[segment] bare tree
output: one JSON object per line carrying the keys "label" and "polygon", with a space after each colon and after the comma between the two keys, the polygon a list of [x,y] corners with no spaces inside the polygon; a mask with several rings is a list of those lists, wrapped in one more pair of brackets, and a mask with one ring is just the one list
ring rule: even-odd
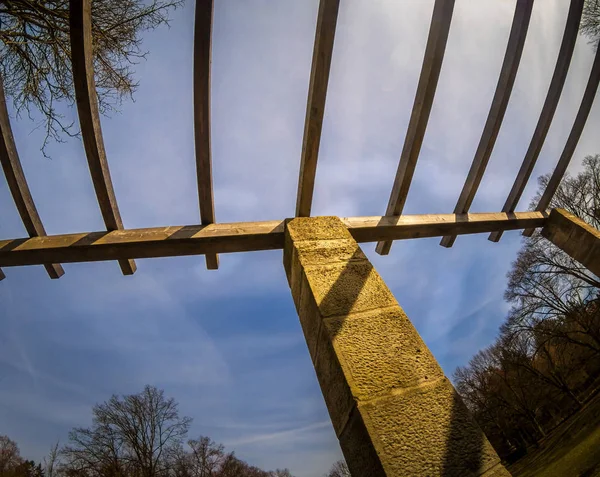
{"label": "bare tree", "polygon": [[[500,454],[505,457],[518,450],[535,443],[571,412],[581,407],[600,372],[600,279],[537,233],[525,241],[508,275],[508,283],[505,297],[512,307],[495,343],[474,356],[467,365],[454,371],[454,380],[458,391]],[[583,162],[583,170],[575,176],[566,176],[560,185],[550,207],[564,208],[595,227],[600,227],[600,155],[586,157]],[[548,183],[549,175],[539,178],[540,190],[531,203],[534,208]]]}
{"label": "bare tree", "polygon": [[23,459],[21,458],[19,449],[16,443],[3,434],[0,438],[0,476],[15,468],[23,462]]}
{"label": "bare tree", "polygon": [[590,38],[590,42],[597,48],[599,47],[600,35],[600,0],[586,0],[584,6],[580,28],[581,32]]}
{"label": "bare tree", "polygon": [[171,458],[181,446],[191,420],[186,417],[180,418],[176,403],[173,398],[166,399],[163,391],[147,385],[142,393],[122,396],[112,396],[108,401],[93,408],[93,424],[91,428],[76,428],[69,434],[70,444],[63,449],[66,460],[66,466],[73,471],[83,471],[90,476],[127,476],[132,475],[142,477],[166,476],[171,466]]}
{"label": "bare tree", "polygon": [[44,469],[45,477],[56,477],[58,474],[58,466],[60,454],[59,441],[57,441],[51,448],[48,456],[43,458],[44,465]]}
{"label": "bare tree", "polygon": [[[3,82],[7,97],[11,97],[18,113],[25,112],[33,119],[38,119],[34,112],[41,113],[40,125],[44,128],[46,135],[42,148],[44,152],[49,139],[60,140],[65,135],[74,135],[73,124],[67,123],[56,107],[59,102],[74,103],[69,32],[69,0],[0,0],[0,78]],[[92,3],[92,25],[94,64],[100,109],[104,113],[117,109],[124,97],[131,96],[138,85],[134,77],[134,65],[147,55],[142,48],[141,32],[169,23],[169,11],[181,5],[183,0],[95,0]]]}
{"label": "bare tree", "polygon": [[293,476],[287,467],[286,469],[276,469],[275,471],[271,471],[269,477],[293,477]]}
{"label": "bare tree", "polygon": [[246,474],[248,466],[246,463],[236,458],[233,453],[229,453],[231,454],[226,455],[221,467],[219,471],[219,477],[236,477],[243,476]]}
{"label": "bare tree", "polygon": [[187,441],[187,450],[184,445],[191,419],[179,416],[178,406],[174,399],[165,397],[163,391],[147,385],[141,393],[121,396],[113,395],[108,401],[94,406],[92,427],[86,428],[75,428],[69,433],[69,443],[60,450],[58,442],[52,447],[48,457],[44,459],[44,468],[32,461],[23,460],[20,456],[18,446],[6,436],[0,436],[0,477],[294,477],[288,469],[266,471],[238,459],[233,452],[226,453],[224,446],[204,436]]}
{"label": "bare tree", "polygon": [[324,477],[351,477],[351,475],[347,465],[344,460],[340,460],[335,463]]}
{"label": "bare tree", "polygon": [[191,448],[190,463],[193,477],[214,477],[219,471],[225,458],[224,446],[216,443],[206,436],[201,436],[196,440],[189,440],[187,445]]}
{"label": "bare tree", "polygon": [[[513,304],[506,327],[506,331],[544,333],[550,337],[560,337],[600,353],[600,321],[595,313],[591,313],[588,304],[600,298],[600,279],[537,233],[532,237],[526,240],[508,275],[508,285],[505,294],[506,300]],[[596,228],[600,228],[600,155],[586,157],[583,162],[584,170],[574,177],[566,176],[561,183],[551,203],[551,207],[564,208]],[[539,179],[540,187],[539,192],[532,202],[533,207],[548,183],[549,176],[544,176]],[[567,315],[574,326],[564,326],[564,320]]]}

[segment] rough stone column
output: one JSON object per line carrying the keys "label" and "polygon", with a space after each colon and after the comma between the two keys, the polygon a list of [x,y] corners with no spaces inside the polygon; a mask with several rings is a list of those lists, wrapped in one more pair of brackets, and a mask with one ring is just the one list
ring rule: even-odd
{"label": "rough stone column", "polygon": [[[354,477],[457,476],[509,476],[492,447],[470,415],[427,347],[383,281],[338,217],[295,218],[286,224],[284,262],[293,297],[324,398],[344,455]],[[398,273],[411,273],[400,269]]]}

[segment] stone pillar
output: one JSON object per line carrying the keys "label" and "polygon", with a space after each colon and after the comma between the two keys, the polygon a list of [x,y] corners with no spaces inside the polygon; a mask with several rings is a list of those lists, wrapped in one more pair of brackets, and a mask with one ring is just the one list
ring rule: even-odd
{"label": "stone pillar", "polygon": [[358,477],[457,476],[508,476],[496,453],[472,418],[433,356],[381,278],[338,217],[295,218],[286,223],[284,265],[309,350],[333,425],[352,475]]}

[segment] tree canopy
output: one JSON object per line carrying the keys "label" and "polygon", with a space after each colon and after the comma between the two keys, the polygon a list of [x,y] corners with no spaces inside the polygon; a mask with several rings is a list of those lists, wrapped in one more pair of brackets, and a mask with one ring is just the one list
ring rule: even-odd
{"label": "tree canopy", "polygon": [[0,436],[0,477],[46,477],[40,463],[36,465],[34,461],[30,460],[26,460],[21,457],[19,449],[16,443],[6,436]]}
{"label": "tree canopy", "polygon": [[[3,82],[6,96],[11,98],[18,113],[25,112],[45,129],[44,151],[49,139],[62,140],[65,135],[76,134],[73,123],[67,123],[57,107],[58,103],[74,104],[75,98],[72,75],[69,16],[69,0],[12,0],[0,2],[0,78]],[[118,108],[124,98],[131,96],[137,87],[134,66],[148,54],[142,47],[141,33],[169,23],[169,11],[183,4],[183,0],[93,0],[92,5],[92,33],[95,76],[100,110],[104,114]]]}
{"label": "tree canopy", "polygon": [[329,471],[324,477],[351,477],[349,469],[345,461],[343,460],[339,460],[331,467]]}
{"label": "tree canopy", "polygon": [[[476,354],[466,366],[458,368],[453,375],[457,389],[500,455],[505,457],[536,443],[573,411],[580,407],[600,381],[600,279],[537,233],[526,239],[509,273],[505,299],[513,305],[494,344]],[[575,176],[566,176],[561,183],[550,205],[554,208],[564,208],[595,227],[600,227],[600,155],[586,157],[583,162],[583,170]],[[540,189],[530,205],[534,208],[550,177],[544,176],[539,179]]]}
{"label": "tree canopy", "polygon": [[595,45],[595,49],[599,47],[600,35],[600,0],[586,0],[585,2],[580,25],[580,31],[588,37],[591,43]]}
{"label": "tree canopy", "polygon": [[166,398],[164,391],[147,385],[141,393],[120,396],[114,395],[105,402],[94,406],[92,410],[93,418],[91,426],[74,428],[70,433],[68,443],[62,447],[53,446],[43,465],[22,459],[17,444],[5,436],[0,436],[0,477],[294,477],[288,469],[266,471],[248,464],[235,456],[234,452],[226,452],[224,446],[205,436],[186,440],[192,418],[179,416],[178,403],[172,398]]}

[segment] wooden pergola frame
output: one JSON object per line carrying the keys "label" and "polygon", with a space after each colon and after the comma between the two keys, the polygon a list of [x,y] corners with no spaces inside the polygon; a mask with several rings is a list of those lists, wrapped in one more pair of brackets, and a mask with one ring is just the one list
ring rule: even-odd
{"label": "wooden pergola frame", "polygon": [[[200,225],[131,230],[124,229],[113,188],[102,135],[94,77],[92,51],[91,0],[70,0],[70,13],[73,77],[82,136],[89,168],[106,231],[77,234],[47,236],[25,179],[13,137],[0,77],[0,159],[12,196],[30,238],[0,241],[0,267],[43,264],[51,278],[59,278],[64,272],[60,263],[106,260],[118,260],[123,274],[133,274],[136,268],[133,258],[204,254],[208,269],[218,269],[218,253],[276,249],[283,247],[283,221],[224,224],[216,224],[213,188],[210,137],[210,82],[213,0],[196,0],[194,44],[193,88],[195,145],[200,218]],[[596,54],[586,89],[569,138],[546,190],[535,212],[514,212],[540,152],[559,101],[572,56],[584,0],[571,0],[560,50],[544,106],[522,165],[502,211],[498,213],[468,214],[486,168],[508,104],[526,37],[534,0],[518,0],[497,87],[475,156],[453,214],[402,216],[433,103],[451,23],[454,0],[436,0],[420,77],[403,148],[385,216],[348,218],[342,219],[358,242],[378,241],[377,253],[388,254],[393,240],[439,236],[443,237],[441,244],[450,248],[458,234],[491,233],[490,240],[497,241],[505,230],[524,229],[527,236],[549,219],[546,210],[569,164],[591,108],[600,80],[600,48]],[[340,0],[320,0],[310,78],[296,205],[296,217],[310,217],[311,212],[320,140]]]}

